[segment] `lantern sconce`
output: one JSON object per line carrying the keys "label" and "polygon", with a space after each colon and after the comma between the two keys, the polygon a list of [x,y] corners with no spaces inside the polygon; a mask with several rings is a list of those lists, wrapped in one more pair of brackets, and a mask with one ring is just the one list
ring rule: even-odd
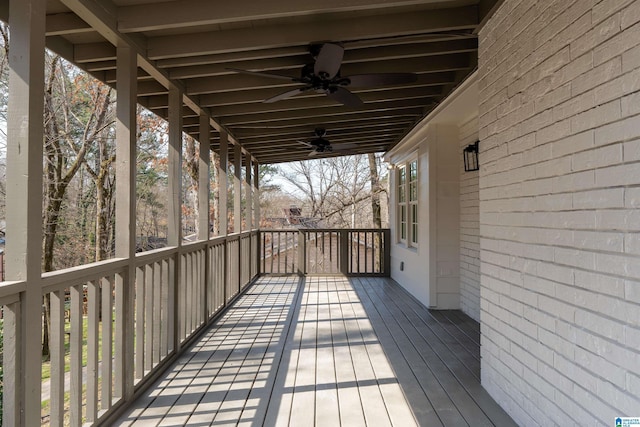
{"label": "lantern sconce", "polygon": [[474,143],[469,145],[463,150],[464,162],[464,168],[465,172],[474,171],[480,170],[479,169],[478,155],[479,147],[478,149],[479,141],[477,141]]}

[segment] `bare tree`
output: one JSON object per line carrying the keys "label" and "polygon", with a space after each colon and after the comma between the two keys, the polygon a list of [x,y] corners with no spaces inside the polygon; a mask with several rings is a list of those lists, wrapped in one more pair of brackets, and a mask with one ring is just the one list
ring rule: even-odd
{"label": "bare tree", "polygon": [[[102,84],[92,79],[86,74],[77,73],[69,64],[63,62],[60,57],[47,54],[47,59],[44,112],[44,158],[43,237],[43,257],[42,266],[44,271],[52,271],[54,267],[54,251],[60,218],[66,193],[72,180],[83,164],[89,148],[94,144],[108,124],[107,118],[110,105],[111,91]],[[45,296],[45,323],[43,343],[43,355],[49,356],[49,301]]]}
{"label": "bare tree", "polygon": [[285,180],[296,188],[296,195],[303,205],[308,215],[322,221],[326,226],[345,227],[364,227],[371,226],[371,213],[367,204],[371,196],[370,174],[365,156],[344,156],[324,159],[317,159],[292,163],[285,168],[281,168],[281,173]]}
{"label": "bare tree", "polygon": [[376,228],[382,228],[382,221],[381,208],[380,193],[383,191],[380,182],[378,170],[378,159],[374,153],[369,153],[368,156],[369,169],[371,189],[371,202],[373,226]]}

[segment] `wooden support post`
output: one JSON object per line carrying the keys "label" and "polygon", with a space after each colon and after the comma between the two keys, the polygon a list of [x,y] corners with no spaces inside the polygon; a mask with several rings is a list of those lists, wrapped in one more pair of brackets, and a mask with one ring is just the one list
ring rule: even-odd
{"label": "wooden support post", "polygon": [[221,236],[226,236],[228,233],[228,134],[222,130],[220,132],[220,157],[218,174],[219,202],[219,210],[218,214],[219,218],[219,227]]}
{"label": "wooden support post", "polygon": [[136,213],[135,209],[136,193],[136,148],[137,130],[136,113],[137,91],[137,53],[128,46],[119,46],[117,50],[117,77],[116,88],[118,93],[116,114],[117,118],[116,127],[116,226],[115,253],[116,257],[130,259],[126,273],[116,275],[116,293],[115,380],[115,398],[128,398],[133,394],[134,376],[134,299],[136,232]]}
{"label": "wooden support post", "polygon": [[[169,124],[168,179],[168,246],[179,248],[182,244],[181,186],[182,178],[182,93],[176,86],[169,86],[169,107],[168,112]],[[168,306],[169,316],[168,321],[171,339],[170,348],[177,350],[180,346],[179,336],[184,327],[182,323],[184,315],[178,311],[182,303],[178,297],[184,293],[180,291],[180,287],[186,284],[180,280],[182,276],[181,269],[182,264],[179,250],[170,262],[169,275],[169,301]]]}
{"label": "wooden support post", "polygon": [[245,161],[245,185],[246,189],[245,198],[245,207],[246,229],[250,231],[254,228],[252,222],[253,218],[253,207],[252,200],[253,190],[252,169],[252,165],[251,156],[248,154],[246,154]]}
{"label": "wooden support post", "polygon": [[239,235],[242,231],[242,211],[241,207],[242,189],[241,174],[242,176],[242,152],[240,144],[235,144],[234,147],[234,231],[238,236],[237,244],[238,246],[238,259],[231,260],[235,267],[235,271],[237,275],[237,281],[234,285],[239,293],[241,290],[242,264],[241,260],[242,254],[242,240]]}
{"label": "wooden support post", "polygon": [[182,92],[177,88],[172,86],[169,90],[169,132],[168,175],[168,246],[181,246],[182,238],[181,192],[182,158]]}
{"label": "wooden support post", "polygon": [[[205,114],[200,114],[199,131],[199,170],[198,203],[198,239],[208,241],[210,237],[210,201],[209,197],[210,193],[210,131],[209,116]],[[204,285],[201,290],[201,298],[200,305],[203,321],[207,321],[210,308],[207,303],[209,294],[209,284],[213,282],[209,266],[210,248],[207,244],[204,250],[204,256],[202,260],[204,273]]]}
{"label": "wooden support post", "polygon": [[242,188],[241,180],[242,170],[242,152],[240,144],[235,144],[234,147],[234,233],[241,233],[242,229],[242,212],[241,208]]}
{"label": "wooden support post", "polygon": [[[42,299],[41,274],[42,246],[42,183],[44,87],[45,18],[46,0],[10,0],[9,25],[11,29],[11,54],[9,58],[9,102],[7,128],[7,146],[6,203],[7,207],[6,224],[6,280],[20,280],[26,282],[26,290],[21,296],[20,307],[8,310],[8,321],[5,325],[5,341],[9,347],[4,349],[4,425],[22,426],[40,425],[41,375]],[[11,332],[12,325],[17,329]]]}
{"label": "wooden support post", "polygon": [[[253,211],[254,217],[253,224],[255,229],[258,230],[260,229],[260,204],[259,181],[259,165],[254,158],[253,165]],[[257,243],[255,250],[256,254],[256,274],[259,275],[260,273],[261,257],[262,257],[260,239],[262,239],[259,232],[256,239]]]}
{"label": "wooden support post", "polygon": [[[225,130],[220,130],[220,152],[218,176],[219,210],[218,214],[219,220],[219,230],[221,236],[228,236],[228,136]],[[222,279],[223,289],[223,302],[226,307],[227,300],[229,281],[228,261],[229,243],[226,239],[223,248],[221,269],[223,269]]]}
{"label": "wooden support post", "polygon": [[199,214],[198,223],[198,240],[209,240],[210,233],[209,212],[210,200],[209,202],[210,186],[210,131],[209,116],[205,114],[200,114],[199,133],[199,175],[198,198],[198,210]]}
{"label": "wooden support post", "polygon": [[258,162],[254,160],[253,165],[254,171],[253,176],[254,196],[253,194],[254,212],[254,227],[258,229],[260,226],[260,200],[259,177],[259,166]]}

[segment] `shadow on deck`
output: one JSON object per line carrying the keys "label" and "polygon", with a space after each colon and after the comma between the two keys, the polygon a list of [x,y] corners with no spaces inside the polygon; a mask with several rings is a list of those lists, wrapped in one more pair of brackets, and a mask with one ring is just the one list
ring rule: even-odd
{"label": "shadow on deck", "polygon": [[289,425],[320,426],[396,425],[451,426],[516,425],[480,385],[479,324],[459,311],[429,311],[390,279],[377,278],[311,277],[263,277],[246,292],[120,419],[117,425],[172,425],[205,426],[221,424],[255,426]]}

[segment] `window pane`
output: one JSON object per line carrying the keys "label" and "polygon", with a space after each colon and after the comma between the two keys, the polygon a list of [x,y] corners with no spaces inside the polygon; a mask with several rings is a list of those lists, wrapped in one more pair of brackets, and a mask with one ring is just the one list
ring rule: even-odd
{"label": "window pane", "polygon": [[417,204],[413,204],[412,206],[411,204],[411,214],[412,234],[412,238],[411,239],[413,243],[417,243],[418,241],[418,206]]}
{"label": "window pane", "polygon": [[412,201],[417,201],[417,182],[411,182],[409,185],[410,191],[409,200]]}
{"label": "window pane", "polygon": [[399,210],[400,224],[400,236],[402,240],[406,240],[407,228],[406,230],[407,224],[407,209],[406,205],[401,205]]}
{"label": "window pane", "polygon": [[410,163],[410,181],[415,181],[417,178],[417,160]]}
{"label": "window pane", "polygon": [[398,171],[399,177],[399,185],[403,185],[406,181],[406,172],[405,167],[400,167]]}

